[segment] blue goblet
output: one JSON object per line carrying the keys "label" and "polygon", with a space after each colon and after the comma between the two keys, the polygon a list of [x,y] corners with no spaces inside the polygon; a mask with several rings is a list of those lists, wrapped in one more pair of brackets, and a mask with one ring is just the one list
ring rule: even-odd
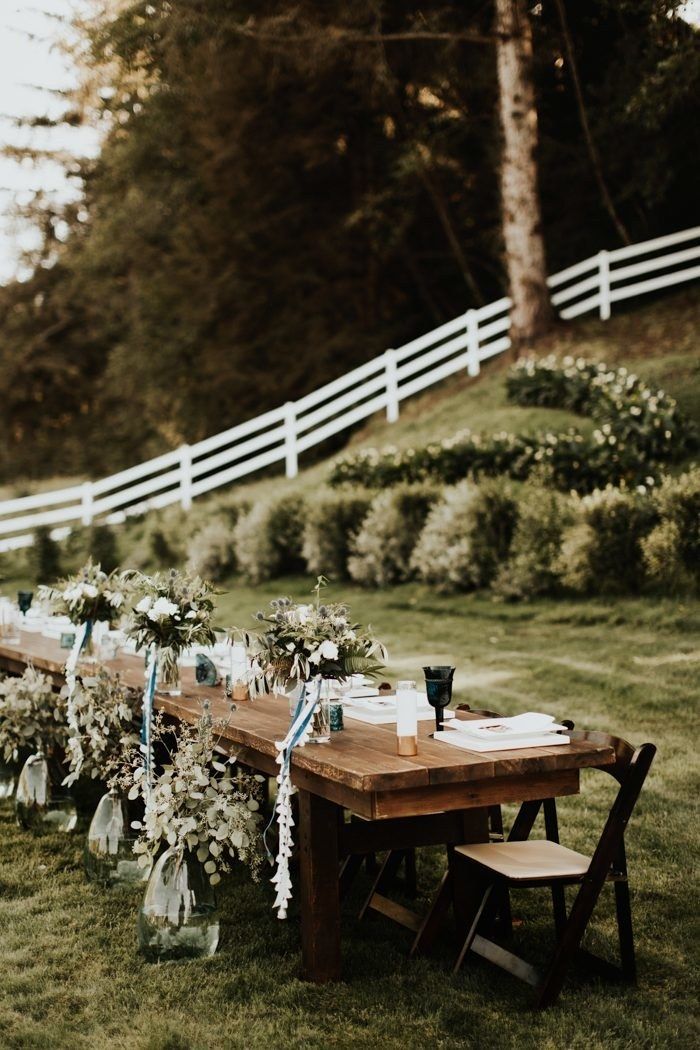
{"label": "blue goblet", "polygon": [[436,732],[443,731],[444,711],[451,701],[452,693],[453,676],[455,671],[454,667],[443,665],[423,667],[425,677],[427,700],[435,708]]}
{"label": "blue goblet", "polygon": [[20,611],[24,617],[32,605],[33,597],[33,591],[19,590],[17,596],[17,603]]}

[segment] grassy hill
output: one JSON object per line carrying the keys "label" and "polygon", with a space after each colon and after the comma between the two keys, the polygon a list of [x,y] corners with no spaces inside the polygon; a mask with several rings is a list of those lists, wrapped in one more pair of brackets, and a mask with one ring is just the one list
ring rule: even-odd
{"label": "grassy hill", "polygon": [[[535,348],[539,356],[568,354],[625,366],[671,393],[678,401],[684,412],[700,425],[700,287],[694,287],[612,318],[607,322],[593,319],[561,324]],[[397,423],[388,425],[382,413],[373,416],[350,437],[348,449],[391,444],[400,447],[446,438],[463,428],[488,431],[532,432],[541,429],[562,430],[573,424],[584,430],[592,424],[571,413],[555,409],[522,408],[506,402],[504,376],[511,362],[503,355],[488,362],[477,379],[461,374],[401,404],[401,416]],[[325,460],[303,470],[293,482],[278,476],[255,479],[237,485],[233,491],[242,499],[253,500],[285,491],[310,491],[326,479],[330,463]]]}

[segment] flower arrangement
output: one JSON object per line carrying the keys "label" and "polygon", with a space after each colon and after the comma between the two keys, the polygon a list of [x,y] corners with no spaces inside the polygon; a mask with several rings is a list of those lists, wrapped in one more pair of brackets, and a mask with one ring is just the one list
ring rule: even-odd
{"label": "flower arrangement", "polygon": [[154,717],[153,738],[167,749],[170,760],[155,777],[149,789],[142,756],[137,748],[128,754],[122,766],[118,784],[131,800],[142,798],[145,808],[143,820],[133,822],[132,827],[140,833],[134,847],[140,867],[149,867],[156,854],[164,847],[170,847],[182,859],[186,851],[195,852],[213,886],[217,884],[236,858],[247,864],[254,879],[258,878],[262,861],[260,827],[260,794],[264,776],[245,774],[239,770],[233,775],[234,757],[222,762],[215,756],[225,721],[212,721],[206,703],[204,713],[195,725],[180,724],[177,729],[177,747],[171,751],[173,728],[165,725],[161,714]]}
{"label": "flower arrangement", "polygon": [[127,634],[135,639],[137,650],[154,645],[163,650],[167,649],[176,654],[193,645],[212,645],[216,639],[211,621],[214,606],[212,586],[200,578],[173,569],[168,572],[147,576],[139,572],[124,573],[138,599],[127,623]]}
{"label": "flower arrangement", "polygon": [[246,645],[256,648],[253,687],[256,692],[271,692],[276,682],[305,682],[314,677],[341,679],[356,673],[371,675],[379,672],[387,658],[386,648],[371,633],[351,621],[348,608],[344,603],[321,603],[320,592],[327,581],[320,575],[315,586],[315,603],[296,603],[286,596],[270,602],[270,613],[256,612],[255,619],[265,626],[257,633],[245,632]]}
{"label": "flower arrangement", "polygon": [[66,746],[66,756],[70,770],[63,784],[71,785],[82,775],[104,779],[110,788],[123,759],[124,750],[138,745],[138,737],[133,728],[134,721],[141,699],[136,691],[125,686],[118,675],[112,675],[102,667],[94,678],[84,678],[75,688],[71,697],[68,713],[68,738]]}
{"label": "flower arrangement", "polygon": [[39,590],[39,598],[45,600],[53,613],[66,616],[76,625],[105,621],[112,622],[122,614],[125,597],[122,579],[117,572],[108,574],[90,560],[78,573],[61,581],[53,587],[43,585]]}
{"label": "flower arrangement", "polygon": [[67,731],[65,712],[65,697],[53,691],[51,680],[30,665],[20,677],[8,677],[0,682],[0,751],[6,761],[17,760],[20,750],[27,747],[37,751],[46,750],[52,746],[66,747]]}

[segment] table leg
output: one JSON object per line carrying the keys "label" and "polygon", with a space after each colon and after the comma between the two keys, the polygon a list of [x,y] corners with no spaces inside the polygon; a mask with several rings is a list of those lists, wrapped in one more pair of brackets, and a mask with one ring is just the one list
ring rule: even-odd
{"label": "table leg", "polygon": [[[472,886],[467,885],[463,877],[463,870],[458,864],[453,851],[448,846],[448,864],[453,874],[452,883],[453,905],[456,922],[460,932],[469,923],[474,907],[474,894]],[[461,811],[462,836],[460,844],[467,844],[488,842],[489,837],[488,814],[488,808],[476,808]]]}
{"label": "table leg", "polygon": [[302,969],[304,978],[317,984],[339,979],[341,967],[340,927],[339,862],[338,834],[342,811],[341,807],[317,795],[301,790],[299,794],[300,892],[302,951]]}

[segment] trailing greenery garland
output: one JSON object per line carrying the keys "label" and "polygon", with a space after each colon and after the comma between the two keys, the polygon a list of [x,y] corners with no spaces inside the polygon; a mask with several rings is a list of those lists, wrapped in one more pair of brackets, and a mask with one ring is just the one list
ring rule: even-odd
{"label": "trailing greenery garland", "polygon": [[648,485],[658,481],[661,465],[676,460],[697,447],[697,435],[692,424],[682,416],[674,399],[661,390],[656,391],[624,368],[614,369],[580,359],[550,357],[542,360],[526,359],[513,367],[506,380],[509,399],[522,406],[535,405],[567,409],[592,417],[599,425],[590,436],[572,427],[562,433],[545,432],[517,435],[504,432],[487,435],[465,430],[450,438],[424,446],[400,450],[393,447],[366,449],[336,460],[328,482],[335,487],[348,482],[377,487],[430,480],[452,484],[465,477],[506,475],[521,481],[545,465],[555,487],[585,493],[609,484]]}

